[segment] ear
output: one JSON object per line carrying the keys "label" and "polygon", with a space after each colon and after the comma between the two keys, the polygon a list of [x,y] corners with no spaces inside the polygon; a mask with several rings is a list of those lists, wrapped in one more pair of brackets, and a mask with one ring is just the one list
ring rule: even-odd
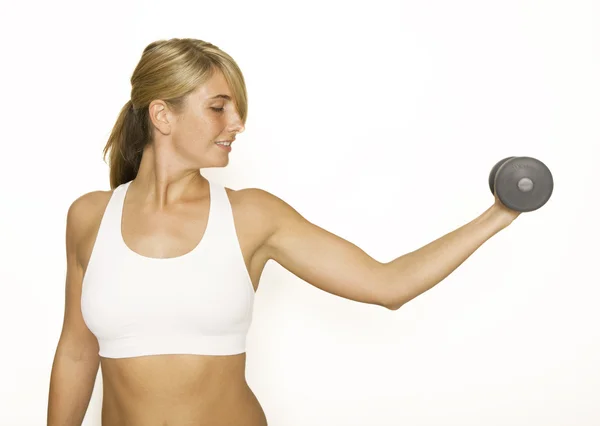
{"label": "ear", "polygon": [[149,108],[149,117],[153,124],[155,128],[163,134],[166,135],[170,134],[172,130],[172,125],[174,122],[174,116],[172,112],[164,101],[160,100],[155,100],[150,103]]}

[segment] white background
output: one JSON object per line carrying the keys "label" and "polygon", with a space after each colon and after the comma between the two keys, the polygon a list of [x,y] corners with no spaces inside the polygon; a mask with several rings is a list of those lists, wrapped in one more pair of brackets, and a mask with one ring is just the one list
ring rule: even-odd
{"label": "white background", "polygon": [[[108,170],[101,153],[118,113],[130,94],[130,77],[145,46],[154,40],[185,36],[210,41],[234,57],[245,75],[249,96],[249,115],[245,132],[237,138],[227,168],[202,170],[203,175],[234,189],[258,187],[278,195],[314,223],[358,245],[377,260],[386,262],[424,245],[475,218],[494,202],[486,182],[492,165],[506,156],[534,156],[549,166],[555,178],[554,196],[541,210],[521,215],[511,226],[488,241],[446,280],[396,311],[343,299],[317,289],[272,261],[267,264],[256,299],[254,318],[248,338],[247,380],[265,410],[270,426],[436,426],[599,425],[600,333],[598,258],[600,63],[600,5],[593,0],[424,1],[206,2],[12,2],[2,10],[1,106],[2,136],[0,259],[0,425],[45,425],[50,371],[63,320],[66,265],[64,241],[68,205],[85,192],[109,189]],[[84,426],[99,426],[103,381],[99,372]]]}

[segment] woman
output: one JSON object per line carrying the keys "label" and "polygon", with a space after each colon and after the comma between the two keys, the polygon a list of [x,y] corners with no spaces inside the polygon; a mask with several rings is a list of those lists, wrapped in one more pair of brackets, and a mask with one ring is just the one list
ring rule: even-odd
{"label": "woman", "polygon": [[203,178],[200,168],[227,166],[231,143],[244,129],[247,113],[246,87],[242,73],[232,58],[214,45],[195,39],[172,39],[147,45],[132,77],[131,99],[123,108],[103,153],[110,151],[110,191],[94,191],[77,198],[68,210],[66,232],[67,270],[64,322],[51,373],[48,413],[48,426],[80,425],[87,409],[100,363],[103,376],[102,425],[107,426],[268,425],[265,414],[245,379],[245,338],[251,322],[254,296],[265,264],[271,258],[302,279],[323,290],[345,298],[395,310],[444,279],[490,237],[510,224],[520,214],[504,207],[498,200],[475,220],[420,249],[383,265],[353,244],[313,224],[276,196],[256,188],[234,191]]}

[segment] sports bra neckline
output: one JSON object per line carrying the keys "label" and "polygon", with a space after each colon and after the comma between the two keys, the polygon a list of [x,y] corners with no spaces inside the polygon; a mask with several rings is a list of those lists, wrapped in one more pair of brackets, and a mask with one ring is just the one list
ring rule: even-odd
{"label": "sports bra neckline", "polygon": [[215,191],[214,185],[209,179],[209,211],[206,226],[203,234],[201,238],[193,248],[184,254],[175,257],[159,258],[151,257],[140,254],[129,247],[124,240],[122,230],[123,214],[126,196],[132,180],[124,184],[118,199],[117,218],[117,240],[122,249],[130,256],[146,262],[169,262],[185,260],[194,255],[207,244],[206,240],[212,227],[211,226],[213,215],[214,217]]}

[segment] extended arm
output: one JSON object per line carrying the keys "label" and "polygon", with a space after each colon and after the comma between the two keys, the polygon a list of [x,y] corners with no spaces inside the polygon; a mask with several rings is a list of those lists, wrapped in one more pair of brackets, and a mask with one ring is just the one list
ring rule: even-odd
{"label": "extended arm", "polygon": [[252,189],[256,203],[264,206],[272,226],[272,231],[265,244],[268,249],[269,257],[300,278],[325,291],[351,300],[383,306],[394,310],[440,282],[468,258],[475,250],[496,233],[510,224],[519,214],[505,208],[498,201],[481,215],[462,227],[415,251],[404,255],[388,263],[382,263],[374,259],[357,246],[309,222],[294,209],[279,198],[265,191]]}
{"label": "extended arm", "polygon": [[426,245],[414,251],[399,257],[384,265],[386,270],[387,304],[394,310],[428,290],[446,278],[480,247],[485,242],[497,233],[506,227],[517,217],[518,213],[510,211],[496,203],[477,218],[457,229]]}

